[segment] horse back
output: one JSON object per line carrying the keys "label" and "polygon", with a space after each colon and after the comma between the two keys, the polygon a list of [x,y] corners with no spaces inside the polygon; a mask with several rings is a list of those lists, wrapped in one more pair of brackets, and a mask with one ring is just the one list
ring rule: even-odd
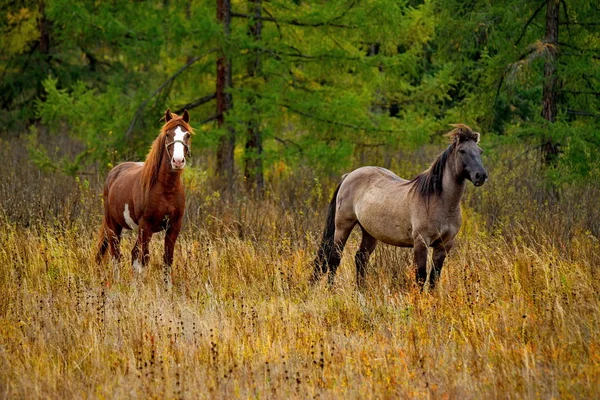
{"label": "horse back", "polygon": [[336,228],[344,229],[344,224],[349,225],[356,222],[372,236],[386,243],[398,246],[412,246],[411,199],[409,181],[399,177],[389,170],[379,167],[368,166],[359,168],[348,174],[340,186],[337,201]]}

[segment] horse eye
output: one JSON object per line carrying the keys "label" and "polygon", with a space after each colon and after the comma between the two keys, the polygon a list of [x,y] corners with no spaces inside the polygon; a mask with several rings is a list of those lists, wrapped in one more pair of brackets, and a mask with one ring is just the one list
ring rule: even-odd
{"label": "horse eye", "polygon": [[459,153],[464,154],[465,154],[465,151],[461,149],[460,151],[459,149]]}
{"label": "horse eye", "polygon": [[191,136],[188,132],[185,137],[187,141],[188,140],[189,140]]}

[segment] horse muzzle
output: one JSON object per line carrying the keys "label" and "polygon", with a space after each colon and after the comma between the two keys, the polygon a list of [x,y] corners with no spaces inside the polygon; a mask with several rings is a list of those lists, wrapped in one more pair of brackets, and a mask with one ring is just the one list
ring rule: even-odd
{"label": "horse muzzle", "polygon": [[185,167],[186,163],[186,162],[185,158],[172,158],[171,161],[171,166],[173,170],[181,170]]}
{"label": "horse muzzle", "polygon": [[[170,143],[165,143],[165,147],[168,155],[170,157],[172,169],[176,171],[181,170],[185,167],[186,163],[186,152],[188,156],[190,153],[189,146],[182,140],[176,139]],[[172,156],[169,150],[170,145],[173,147],[173,151]]]}
{"label": "horse muzzle", "polygon": [[475,173],[471,180],[472,180],[473,184],[478,187],[483,185],[487,180],[488,176],[487,172],[484,171]]}

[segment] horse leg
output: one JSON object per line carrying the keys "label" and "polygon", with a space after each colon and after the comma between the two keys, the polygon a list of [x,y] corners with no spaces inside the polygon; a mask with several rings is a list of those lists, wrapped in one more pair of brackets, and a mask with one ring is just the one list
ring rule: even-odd
{"label": "horse leg", "polygon": [[166,287],[172,287],[171,268],[173,260],[174,247],[180,231],[182,223],[181,219],[168,227],[165,235],[164,248],[164,255],[163,259],[165,278],[164,276]]}
{"label": "horse leg", "polygon": [[323,274],[327,272],[328,268],[327,261],[330,257],[330,253],[334,251],[333,246],[326,243],[321,244],[317,252],[317,256],[313,262],[313,272],[309,282],[311,286],[315,284],[319,281]]}
{"label": "horse leg", "polygon": [[370,256],[374,250],[377,244],[377,239],[370,235],[362,226],[362,238],[360,246],[355,256],[356,271],[357,277],[357,286],[360,290],[364,287],[365,281],[365,274],[366,266],[368,262]]}
{"label": "horse leg", "polygon": [[108,243],[110,248],[111,257],[111,261],[113,268],[114,277],[119,280],[119,273],[121,257],[120,244],[122,228],[118,223],[111,221],[107,221],[106,227],[106,235],[108,239]]}
{"label": "horse leg", "polygon": [[330,254],[334,251],[334,238],[336,229],[335,226],[337,202],[337,195],[341,186],[341,181],[333,195],[328,208],[326,220],[320,245],[319,246],[316,257],[313,263],[313,273],[309,283],[312,285],[316,284],[319,280],[322,274],[326,273],[328,268],[327,259],[330,258]]}
{"label": "horse leg", "polygon": [[152,232],[150,228],[143,219],[140,219],[139,226],[138,237],[134,246],[132,250],[132,267],[136,272],[141,273],[144,266],[148,263],[149,259],[149,243],[152,236]]}
{"label": "horse leg", "polygon": [[110,249],[111,256],[114,261],[119,262],[121,258],[120,243],[122,228],[121,226],[115,223],[116,224],[111,224],[107,226],[107,233]]}
{"label": "horse leg", "polygon": [[414,259],[414,263],[416,267],[416,281],[419,287],[423,289],[426,281],[427,275],[427,266],[428,244],[419,234],[414,239],[413,255]]}
{"label": "horse leg", "polygon": [[337,226],[335,231],[333,248],[328,255],[327,264],[329,268],[328,283],[330,287],[334,284],[335,275],[341,261],[341,256],[345,245],[353,228],[356,223],[356,220],[351,225],[341,228]]}
{"label": "horse leg", "polygon": [[98,235],[99,237],[97,248],[96,256],[96,260],[97,264],[101,264],[107,251],[109,247],[109,238],[107,225],[105,217],[104,219]]}
{"label": "horse leg", "polygon": [[435,246],[433,252],[433,269],[430,278],[430,285],[433,290],[437,281],[441,275],[441,271],[443,266],[444,261],[448,253],[453,246],[454,240],[452,239],[443,243],[440,239],[440,243]]}

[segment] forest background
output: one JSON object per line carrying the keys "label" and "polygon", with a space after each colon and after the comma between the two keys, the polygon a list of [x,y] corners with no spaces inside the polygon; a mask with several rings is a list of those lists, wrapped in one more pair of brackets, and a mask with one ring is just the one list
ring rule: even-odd
{"label": "forest background", "polygon": [[[389,165],[400,151],[413,151],[429,143],[440,143],[450,123],[465,123],[482,132],[486,149],[492,150],[510,142],[541,155],[545,169],[540,173],[556,184],[597,178],[599,139],[598,5],[588,1],[438,2],[434,1],[234,2],[216,1],[13,1],[4,5],[0,22],[1,130],[3,140],[24,135],[35,164],[46,170],[59,170],[74,175],[93,167],[101,173],[122,160],[143,159],[166,108],[191,110],[198,133],[193,143],[202,166],[221,178],[227,189],[242,178],[250,186],[264,191],[265,177],[309,165],[318,174],[338,175],[367,160]],[[69,137],[68,143],[53,144],[57,136]]]}
{"label": "forest background", "polygon": [[[502,397],[508,392],[520,397],[594,397],[600,389],[600,243],[600,186],[600,6],[596,1],[570,0],[443,1],[165,0],[157,1],[17,0],[0,4],[0,190],[0,286],[4,294],[0,312],[0,389],[5,397],[195,397],[201,392],[207,397]],[[447,144],[446,134],[454,123],[464,123],[479,131],[490,180],[481,188],[468,187],[464,200],[464,225],[436,293],[424,297],[414,287],[409,252],[380,245],[368,274],[368,292],[356,295],[351,255],[345,255],[336,289],[310,288],[307,283],[328,200],[342,175],[361,165],[381,165],[409,179],[424,169]],[[91,263],[102,211],[101,186],[108,170],[121,161],[142,161],[160,128],[165,109],[190,111],[194,133],[191,162],[184,175],[188,204],[184,229],[176,250],[173,292],[163,291],[158,264],[162,245],[154,238],[151,266],[141,286],[124,262],[125,281],[115,283],[108,269]],[[133,245],[133,237],[124,237],[124,251]]]}

